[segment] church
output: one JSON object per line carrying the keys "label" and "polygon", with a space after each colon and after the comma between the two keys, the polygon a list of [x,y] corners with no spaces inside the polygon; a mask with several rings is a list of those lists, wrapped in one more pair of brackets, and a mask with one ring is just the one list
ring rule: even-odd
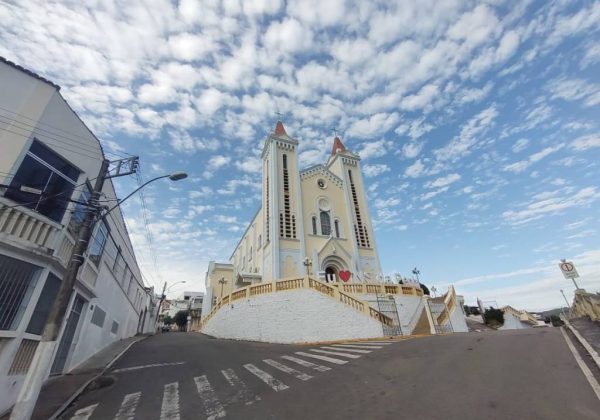
{"label": "church", "polygon": [[[374,337],[385,335],[402,335],[402,321],[409,334],[417,327],[428,333],[435,331],[431,310],[418,285],[394,285],[384,283],[360,162],[360,156],[346,149],[341,139],[335,135],[327,162],[300,169],[298,157],[298,141],[288,134],[282,122],[278,121],[273,131],[265,140],[262,152],[262,198],[260,207],[246,229],[227,263],[210,262],[206,276],[206,294],[203,302],[201,328],[202,332],[221,337],[280,342],[295,342]],[[338,320],[325,321],[316,316],[323,311],[340,316]],[[285,313],[290,319],[273,324],[273,315]],[[283,330],[291,324],[295,325],[295,335]],[[340,319],[355,320],[340,326]],[[300,319],[306,323],[304,331],[298,323]],[[451,322],[448,314],[441,321]],[[259,330],[250,331],[259,324]]]}
{"label": "church", "polygon": [[[300,170],[298,160],[298,141],[288,135],[282,122],[278,121],[274,131],[265,141],[262,153],[262,204],[240,240],[229,261],[232,288],[237,288],[260,282],[309,274],[319,277],[328,282],[346,282],[376,280],[382,273],[367,202],[359,156],[346,149],[340,138],[336,136],[333,141],[331,153],[326,163],[316,165]],[[226,264],[218,264],[222,270]]]}

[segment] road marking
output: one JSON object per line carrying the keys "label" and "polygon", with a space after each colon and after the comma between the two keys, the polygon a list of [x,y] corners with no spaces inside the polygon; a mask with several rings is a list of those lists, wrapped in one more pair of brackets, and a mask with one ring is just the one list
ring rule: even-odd
{"label": "road marking", "polygon": [[127,394],[124,398],[118,411],[114,418],[116,420],[133,420],[135,416],[135,412],[141,396],[141,392],[137,392],[135,393]]}
{"label": "road marking", "polygon": [[327,371],[332,369],[328,367],[316,364],[291,356],[289,356],[283,355],[285,356],[281,356],[281,358],[294,362],[302,366],[314,369],[315,370],[322,372]]}
{"label": "road marking", "polygon": [[81,409],[77,410],[71,418],[71,420],[87,420],[91,416],[98,405],[98,403],[91,405]]}
{"label": "road marking", "polygon": [[155,367],[170,366],[185,364],[185,362],[171,362],[169,363],[162,363],[143,365],[124,368],[113,370],[112,373],[117,373],[131,371],[142,369]]}
{"label": "road marking", "polygon": [[294,376],[299,379],[304,381],[308,380],[312,378],[312,376],[292,368],[288,366],[271,359],[266,359],[262,361],[279,370]]}
{"label": "road marking", "polygon": [[565,332],[563,327],[560,328],[562,334],[565,339],[568,346],[576,361],[583,373],[596,395],[600,401],[600,386],[590,370],[585,363],[581,358],[578,352]]}
{"label": "road marking", "polygon": [[194,378],[198,392],[203,402],[208,420],[225,417],[226,413],[214,390],[207,379],[206,375],[202,375]]}
{"label": "road marking", "polygon": [[344,344],[334,344],[331,346],[340,347],[356,348],[363,349],[379,349],[383,348],[382,346],[370,345],[362,345]]}
{"label": "road marking", "polygon": [[355,359],[362,357],[360,356],[346,353],[329,351],[325,350],[315,349],[310,349],[310,351],[327,354]]}
{"label": "road marking", "polygon": [[164,387],[160,420],[180,420],[179,407],[179,399],[178,382],[175,382],[164,385]]}
{"label": "road marking", "polygon": [[245,384],[235,373],[232,369],[227,369],[221,371],[223,375],[229,384],[237,389],[237,393],[231,400],[232,403],[242,402],[246,405],[250,405],[254,402],[260,400],[260,397],[252,394]]}
{"label": "road marking", "polygon": [[336,364],[346,364],[348,361],[325,356],[321,355],[313,354],[302,352],[295,352],[295,354],[306,357],[308,357],[325,361]]}
{"label": "road marking", "polygon": [[250,372],[256,376],[268,385],[277,392],[282,391],[289,388],[289,387],[266,372],[260,369],[252,364],[245,364],[244,367]]}
{"label": "road marking", "polygon": [[390,345],[397,341],[390,342],[388,341],[371,341],[367,342],[360,342],[355,344],[366,345]]}
{"label": "road marking", "polygon": [[345,348],[333,347],[323,346],[325,347],[321,347],[321,349],[331,350],[338,351],[342,350],[346,352],[356,353],[367,354],[372,352],[372,350],[368,350],[349,348]]}

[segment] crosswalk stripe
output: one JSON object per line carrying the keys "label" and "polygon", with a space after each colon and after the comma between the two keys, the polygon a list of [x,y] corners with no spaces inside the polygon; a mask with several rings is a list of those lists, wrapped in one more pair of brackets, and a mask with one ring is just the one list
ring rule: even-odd
{"label": "crosswalk stripe", "polygon": [[356,353],[367,354],[372,352],[372,350],[368,350],[349,348],[345,348],[333,347],[323,346],[325,347],[321,347],[321,349],[331,350],[338,351],[342,350],[346,352]]}
{"label": "crosswalk stripe", "polygon": [[252,394],[245,384],[235,373],[232,369],[226,369],[221,371],[223,375],[229,384],[233,387],[237,389],[237,393],[231,400],[232,403],[241,402],[246,405],[250,405],[254,402],[260,400],[260,397]]}
{"label": "crosswalk stripe", "polygon": [[312,378],[312,376],[292,368],[288,366],[271,359],[266,359],[262,361],[279,370],[294,376],[299,379],[304,381],[308,380]]}
{"label": "crosswalk stripe", "polygon": [[277,392],[282,391],[290,387],[275,378],[266,372],[260,369],[252,364],[245,364],[244,367],[250,372],[256,376],[268,385]]}
{"label": "crosswalk stripe", "polygon": [[325,361],[336,364],[345,364],[349,361],[334,358],[322,355],[306,353],[304,352],[295,352],[295,354],[306,357],[308,357]]}
{"label": "crosswalk stripe", "polygon": [[314,369],[314,370],[322,372],[327,371],[332,369],[329,367],[312,363],[292,356],[283,355],[285,356],[281,356],[281,358],[294,362],[302,366]]}
{"label": "crosswalk stripe", "polygon": [[335,352],[326,350],[314,349],[310,349],[310,351],[321,353],[328,354],[336,356],[340,356],[355,359],[360,358],[361,356],[353,354],[339,352]]}
{"label": "crosswalk stripe", "polygon": [[98,405],[98,403],[91,405],[81,409],[77,410],[71,418],[71,420],[88,420],[90,416],[91,416]]}
{"label": "crosswalk stripe", "polygon": [[334,344],[331,346],[338,347],[356,348],[361,349],[380,349],[384,348],[382,346],[368,345],[362,345],[344,344]]}
{"label": "crosswalk stripe", "polygon": [[208,420],[225,417],[226,413],[214,390],[207,379],[206,375],[202,375],[194,378],[198,392],[203,402]]}
{"label": "crosswalk stripe", "polygon": [[133,420],[135,416],[135,412],[141,396],[142,392],[137,392],[135,393],[127,394],[124,398],[118,411],[114,418],[116,420]]}
{"label": "crosswalk stripe", "polygon": [[179,389],[178,382],[175,382],[164,385],[164,387],[160,420],[180,420],[179,405]]}

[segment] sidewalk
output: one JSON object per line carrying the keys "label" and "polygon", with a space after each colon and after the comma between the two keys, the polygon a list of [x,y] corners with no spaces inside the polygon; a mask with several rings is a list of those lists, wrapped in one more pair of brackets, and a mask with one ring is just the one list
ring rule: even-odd
{"label": "sidewalk", "polygon": [[[67,374],[51,377],[44,384],[40,393],[36,407],[32,416],[32,420],[41,420],[52,419],[54,414],[60,409],[61,411],[73,401],[89,384],[94,379],[101,374],[107,369],[133,344],[148,337],[144,335],[139,335],[118,341],[113,343],[90,358],[76,369]],[[0,420],[8,419],[9,415],[5,415]]]}
{"label": "sidewalk", "polygon": [[571,319],[570,322],[571,324],[596,352],[600,354],[600,322],[592,321],[586,317]]}

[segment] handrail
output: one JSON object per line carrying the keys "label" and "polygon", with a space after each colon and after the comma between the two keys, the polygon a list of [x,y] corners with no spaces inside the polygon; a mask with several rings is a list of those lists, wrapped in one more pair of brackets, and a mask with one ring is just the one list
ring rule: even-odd
{"label": "handrail", "polygon": [[[257,296],[257,295],[297,289],[312,289],[333,298],[337,298],[338,301],[382,322],[387,325],[393,325],[393,319],[373,308],[366,303],[335,287],[320,281],[312,277],[307,276],[300,278],[290,278],[262,284],[248,286],[236,290],[223,297],[216,303],[208,314],[202,318],[200,325],[202,325],[209,321],[220,308],[224,305],[239,299]],[[371,284],[367,286],[383,287],[386,284]]]}

